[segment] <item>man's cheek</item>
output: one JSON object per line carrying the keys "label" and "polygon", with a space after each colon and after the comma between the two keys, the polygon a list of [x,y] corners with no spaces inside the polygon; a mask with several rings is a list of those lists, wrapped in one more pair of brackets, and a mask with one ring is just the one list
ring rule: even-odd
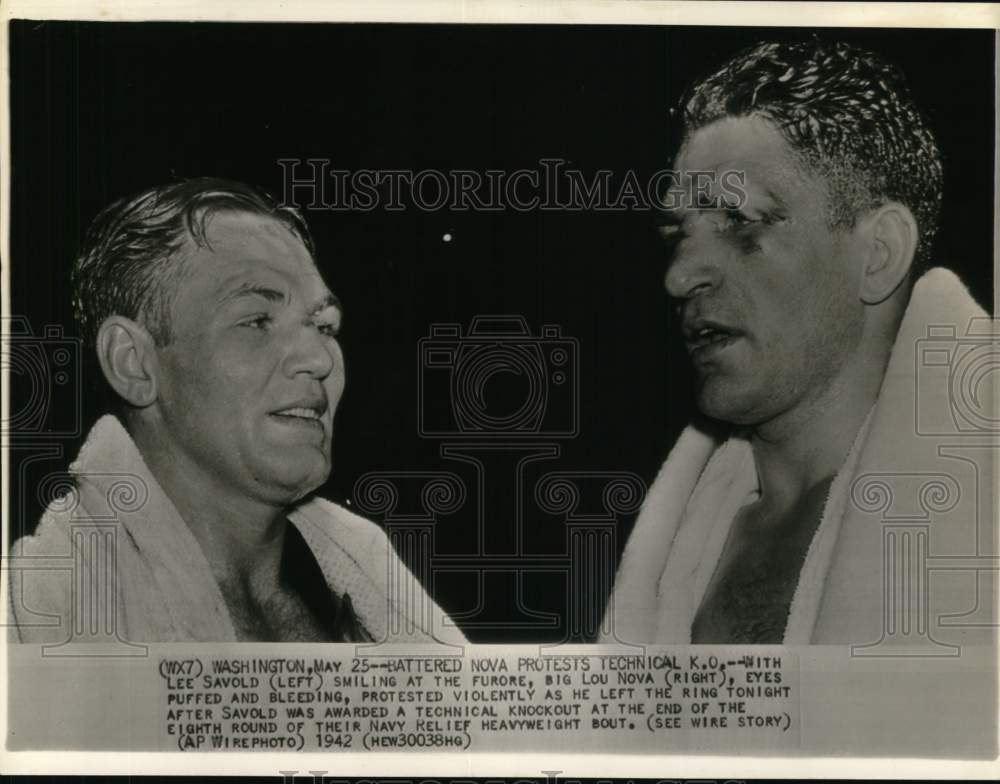
{"label": "man's cheek", "polygon": [[254,352],[237,351],[227,352],[217,352],[208,372],[212,384],[230,387],[241,385],[245,387],[252,382],[255,368],[262,367],[266,358],[266,354],[262,350]]}

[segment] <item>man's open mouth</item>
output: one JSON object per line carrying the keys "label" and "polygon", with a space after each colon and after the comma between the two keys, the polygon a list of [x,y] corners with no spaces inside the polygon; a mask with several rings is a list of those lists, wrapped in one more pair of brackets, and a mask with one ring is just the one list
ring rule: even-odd
{"label": "man's open mouth", "polygon": [[322,417],[320,413],[317,409],[299,407],[274,412],[275,416],[295,418],[300,418],[312,420],[318,420]]}
{"label": "man's open mouth", "polygon": [[298,403],[270,412],[270,415],[285,424],[302,426],[321,429],[324,427],[322,419],[327,407],[324,401],[310,402],[305,405]]}
{"label": "man's open mouth", "polygon": [[699,319],[695,321],[685,323],[683,329],[687,348],[692,357],[699,358],[712,354],[733,343],[743,334],[740,330],[712,321]]}

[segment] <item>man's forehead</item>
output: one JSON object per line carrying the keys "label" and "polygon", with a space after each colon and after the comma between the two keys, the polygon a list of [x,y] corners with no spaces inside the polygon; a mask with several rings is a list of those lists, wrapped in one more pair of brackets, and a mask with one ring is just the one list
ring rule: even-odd
{"label": "man's forehead", "polygon": [[239,292],[251,292],[254,288],[284,291],[284,298],[306,298],[314,302],[332,296],[312,256],[301,240],[284,224],[267,216],[227,211],[209,215],[205,224],[204,243],[199,245],[190,237],[187,252],[186,281],[196,293],[209,295],[215,300],[231,299]]}
{"label": "man's forehead", "polygon": [[727,172],[739,173],[745,180],[745,184],[751,188],[776,191],[789,189],[801,183],[804,172],[791,148],[775,126],[767,120],[757,117],[723,118],[697,130],[686,140],[675,161],[675,167],[686,183],[694,172],[712,172],[718,179]]}
{"label": "man's forehead", "polygon": [[226,267],[263,266],[308,272],[315,269],[315,261],[303,242],[288,226],[270,216],[219,210],[204,217],[196,216],[196,220],[203,221],[201,237],[188,236],[183,253],[187,260],[194,262],[195,274],[208,274],[216,278],[230,272]]}
{"label": "man's forehead", "polygon": [[226,250],[274,249],[278,248],[311,258],[308,250],[299,236],[286,224],[271,216],[228,209],[220,209],[194,216],[202,225],[204,239],[210,252],[219,252]]}

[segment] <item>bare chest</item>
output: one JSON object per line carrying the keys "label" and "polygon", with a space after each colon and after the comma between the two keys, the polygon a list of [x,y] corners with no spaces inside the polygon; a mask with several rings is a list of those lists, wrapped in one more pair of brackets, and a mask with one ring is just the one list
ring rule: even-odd
{"label": "bare chest", "polygon": [[228,590],[223,586],[223,594],[238,638],[242,641],[271,641],[280,642],[293,641],[314,642],[335,640],[332,630],[328,628],[328,619],[322,619],[303,597],[293,590],[283,588],[265,596],[248,595],[245,591]]}
{"label": "bare chest", "polygon": [[692,625],[692,642],[705,644],[736,643],[780,644],[783,640],[789,612],[809,546],[821,519],[829,486],[828,480],[809,492],[790,509],[780,515],[767,514],[752,506],[746,508],[734,522],[723,552]]}

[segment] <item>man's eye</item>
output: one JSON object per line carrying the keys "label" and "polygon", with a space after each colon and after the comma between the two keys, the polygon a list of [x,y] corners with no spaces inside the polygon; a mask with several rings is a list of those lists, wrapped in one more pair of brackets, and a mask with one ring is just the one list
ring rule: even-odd
{"label": "man's eye", "polygon": [[673,251],[676,247],[686,236],[683,226],[679,223],[675,224],[667,224],[658,227],[658,233],[666,245],[668,252]]}
{"label": "man's eye", "polygon": [[323,336],[332,337],[337,337],[340,331],[340,327],[339,324],[333,323],[317,323],[317,328]]}
{"label": "man's eye", "polygon": [[266,314],[259,314],[245,319],[239,322],[239,326],[244,326],[256,329],[266,329],[270,324],[272,320],[270,316]]}
{"label": "man's eye", "polygon": [[763,223],[763,219],[753,219],[749,217],[741,212],[733,210],[726,210],[723,214],[724,219],[721,223],[720,228],[723,232]]}

